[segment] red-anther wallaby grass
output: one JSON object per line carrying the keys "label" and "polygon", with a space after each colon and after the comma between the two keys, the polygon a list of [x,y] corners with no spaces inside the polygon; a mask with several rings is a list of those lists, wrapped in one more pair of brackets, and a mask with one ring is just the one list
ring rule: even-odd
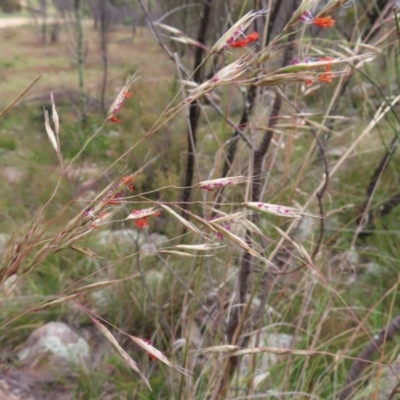
{"label": "red-anther wallaby grass", "polygon": [[[115,1],[100,0],[89,3],[75,0],[70,2],[37,2],[20,11],[19,18],[31,12],[30,25],[1,29],[0,111],[1,195],[0,233],[1,375],[13,380],[18,372],[35,384],[36,398],[105,399],[395,399],[400,383],[399,355],[399,211],[400,197],[397,148],[400,123],[400,34],[398,1],[294,0]],[[72,372],[48,381],[40,380],[40,359],[28,372],[22,368],[17,353],[33,330],[51,321],[64,321],[89,342],[90,362],[73,364]]]}

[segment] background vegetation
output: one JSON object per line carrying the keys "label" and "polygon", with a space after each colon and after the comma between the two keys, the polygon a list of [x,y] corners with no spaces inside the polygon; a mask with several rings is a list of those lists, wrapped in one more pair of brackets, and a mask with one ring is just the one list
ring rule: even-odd
{"label": "background vegetation", "polygon": [[[90,368],[77,368],[73,377],[61,377],[53,383],[35,382],[38,398],[111,399],[351,399],[394,399],[399,372],[397,364],[400,304],[397,293],[399,282],[399,161],[397,151],[399,125],[400,45],[395,1],[195,1],[76,1],[0,2],[1,13],[0,102],[0,237],[2,244],[0,337],[3,350],[0,359],[3,371],[18,372],[17,352],[32,330],[50,321],[64,321],[89,340],[95,361]],[[317,80],[325,70],[318,69],[311,85],[302,71],[291,82],[288,75],[272,86],[257,85],[267,75],[298,60],[306,64],[328,57],[339,59],[356,56],[364,57],[331,65],[336,77],[329,83]],[[134,189],[112,212],[111,220],[80,237],[85,211],[100,204],[124,177],[134,175]],[[206,82],[225,66],[239,60],[244,61],[264,51],[265,58],[253,58],[243,77],[218,87],[190,103],[184,81]],[[229,49],[210,55],[210,49],[234,23],[251,10],[264,10],[245,32],[259,32],[260,40],[246,48]],[[60,119],[60,154],[54,151],[45,132],[43,108],[51,111],[51,91]],[[152,391],[110,346],[93,321],[102,321],[149,381]],[[253,201],[296,208],[302,218],[288,219],[278,215],[250,212],[242,203]],[[148,339],[176,365],[189,371],[189,377],[151,357],[126,335]],[[329,30],[291,20],[299,7],[321,16],[332,15],[337,24]],[[227,176],[243,176],[243,183],[212,192],[202,191],[195,183]],[[157,206],[161,215],[149,218],[149,228],[141,231],[133,220],[124,220],[131,210]],[[111,123],[109,107],[121,92],[132,92],[117,115],[121,122]],[[210,219],[239,213],[218,225],[228,229],[217,231]],[[98,283],[97,291],[75,291],[86,285]],[[137,78],[129,89],[123,87],[128,76]],[[179,29],[180,34],[161,27],[157,22]],[[4,21],[25,18],[18,27]]]}

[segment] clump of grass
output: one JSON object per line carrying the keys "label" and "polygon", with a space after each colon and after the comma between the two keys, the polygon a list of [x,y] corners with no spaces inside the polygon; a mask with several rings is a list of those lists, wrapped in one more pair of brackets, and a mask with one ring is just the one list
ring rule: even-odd
{"label": "clump of grass", "polygon": [[[159,43],[169,52],[156,29],[164,29],[185,44],[201,48],[205,55],[197,69],[213,64],[212,74],[197,82],[176,55],[168,53],[176,64],[180,86],[157,113],[150,112],[138,123],[143,130],[137,141],[126,140],[116,152],[118,159],[106,166],[102,175],[111,177],[108,184],[96,186],[93,195],[80,204],[76,196],[53,217],[50,211],[65,175],[82,159],[107,128],[123,130],[129,103],[135,101],[136,78],[129,78],[116,97],[100,127],[87,137],[78,153],[67,156],[63,153],[63,126],[52,98],[51,112],[44,110],[44,130],[58,159],[60,177],[45,204],[30,219],[23,235],[13,236],[0,270],[0,285],[15,276],[33,284],[43,269],[64,254],[86,266],[85,274],[69,275],[59,290],[12,312],[2,322],[2,329],[16,325],[34,311],[40,314],[54,307],[66,315],[65,305],[74,304],[113,346],[125,366],[109,355],[109,368],[114,372],[113,386],[147,399],[152,388],[159,398],[249,398],[264,393],[272,398],[313,396],[331,398],[349,395],[341,389],[355,354],[367,340],[380,357],[378,361],[362,356],[361,365],[379,368],[390,364],[390,355],[376,348],[385,343],[385,334],[374,348],[374,329],[388,325],[397,311],[395,303],[398,280],[389,288],[371,296],[369,278],[362,278],[360,285],[369,285],[355,301],[352,295],[358,291],[343,284],[341,266],[361,263],[348,261],[352,249],[365,256],[369,251],[357,239],[363,227],[357,224],[356,203],[367,205],[368,212],[379,183],[388,188],[398,179],[395,165],[387,182],[383,179],[384,169],[378,169],[379,177],[365,202],[365,174],[351,158],[378,145],[385,149],[389,130],[383,131],[383,120],[391,129],[399,96],[380,95],[380,103],[367,122],[332,113],[340,88],[355,70],[366,71],[380,53],[370,43],[365,51],[344,41],[331,42],[305,35],[301,23],[332,27],[331,13],[348,2],[334,1],[319,9],[312,9],[314,2],[305,0],[295,8],[280,33],[270,41],[247,30],[254,22],[269,19],[267,10],[246,13],[209,46],[165,24],[152,27]],[[195,183],[182,187],[178,181],[180,161],[165,152],[183,148],[182,142],[166,146],[162,135],[169,132],[169,123],[192,126],[190,113],[196,106],[207,116],[202,101],[211,104],[225,122],[224,139],[232,117],[228,97],[217,96],[231,86],[247,94],[254,90],[254,113],[249,124],[250,104],[245,104],[247,119],[226,143],[219,143],[217,154],[209,154],[191,137]],[[147,252],[134,240],[112,259],[109,250],[90,246],[102,229],[128,227],[143,231],[143,237],[150,243],[150,231],[161,224],[170,238]],[[303,109],[309,91],[324,92],[327,84],[339,84],[331,94],[325,109],[316,102]],[[372,253],[381,261],[380,251],[392,252],[390,262],[397,259],[396,246],[376,240]],[[81,376],[78,391],[95,397],[102,395]],[[290,333],[291,343],[270,345],[268,336]],[[110,293],[109,305],[94,304],[91,292]],[[220,121],[203,119],[215,140],[220,140],[217,127]],[[280,67],[275,60],[279,45],[286,45]],[[331,144],[343,147],[336,159],[328,153]],[[142,380],[133,382],[125,367],[133,369]],[[124,161],[137,168],[115,172]],[[155,144],[160,146],[147,157],[142,150]],[[331,216],[337,216],[335,231],[328,232]],[[177,200],[183,191],[190,194],[188,203]],[[348,126],[361,126],[356,136],[350,133]],[[308,220],[312,227],[301,237],[301,231]],[[353,393],[358,375],[348,381]],[[264,366],[268,354],[275,364]],[[304,33],[300,40],[295,39],[298,31]],[[343,193],[343,183],[351,193]],[[371,134],[381,128],[380,136]],[[262,110],[269,104],[269,113]]]}

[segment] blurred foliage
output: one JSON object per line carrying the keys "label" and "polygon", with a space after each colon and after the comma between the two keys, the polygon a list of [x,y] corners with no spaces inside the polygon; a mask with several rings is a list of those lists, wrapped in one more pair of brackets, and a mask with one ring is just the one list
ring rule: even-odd
{"label": "blurred foliage", "polygon": [[0,0],[0,7],[2,11],[6,13],[10,13],[19,12],[21,9],[21,5],[19,0]]}

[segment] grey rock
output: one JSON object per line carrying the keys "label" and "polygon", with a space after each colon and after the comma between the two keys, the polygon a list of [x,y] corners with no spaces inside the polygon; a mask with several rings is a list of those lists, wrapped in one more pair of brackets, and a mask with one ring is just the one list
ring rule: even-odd
{"label": "grey rock", "polygon": [[99,245],[103,247],[113,247],[117,246],[124,247],[128,246],[130,248],[137,243],[140,246],[146,242],[146,237],[143,233],[136,230],[130,229],[122,229],[120,230],[107,230],[101,231],[96,235],[96,240]]}
{"label": "grey rock", "polygon": [[80,366],[84,367],[88,365],[90,360],[90,348],[88,342],[77,334],[67,324],[60,322],[50,322],[33,331],[19,352],[18,356],[22,370],[32,376],[43,381],[53,381],[60,377],[70,376],[74,367]]}
{"label": "grey rock", "polygon": [[[292,335],[283,333],[261,332],[258,336],[258,332],[257,332],[251,336],[249,343],[249,348],[254,348],[265,347],[281,349],[290,349],[294,348],[295,344],[301,340],[300,336],[295,339]],[[254,370],[254,375],[252,375],[254,379],[253,384],[256,391],[260,389],[260,385],[268,378],[270,374],[269,369],[273,366],[284,360],[284,356],[282,356],[266,352],[262,352],[256,355],[256,366]],[[239,374],[239,381],[246,382],[249,377],[249,373],[253,374],[252,363],[252,357],[248,355],[245,355],[242,360],[241,366],[238,372]]]}
{"label": "grey rock", "polygon": [[117,246],[121,248],[125,248],[131,250],[137,246],[141,252],[142,257],[154,254],[159,247],[169,239],[167,236],[161,234],[155,233],[146,236],[144,232],[132,229],[122,229],[120,230],[108,230],[100,231],[95,238],[96,244],[102,247],[111,248]]}

